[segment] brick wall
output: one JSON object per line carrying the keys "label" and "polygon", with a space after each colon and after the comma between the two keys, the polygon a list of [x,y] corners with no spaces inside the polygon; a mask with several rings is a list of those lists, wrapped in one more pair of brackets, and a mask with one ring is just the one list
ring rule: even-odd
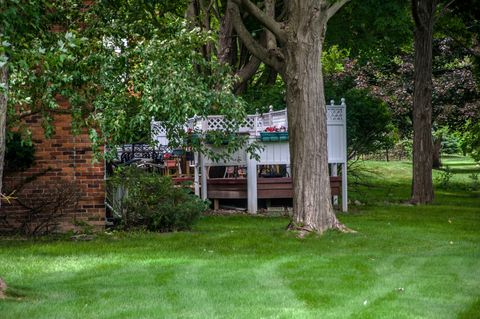
{"label": "brick wall", "polygon": [[[54,115],[55,134],[49,139],[45,139],[40,116],[30,116],[24,120],[31,131],[35,149],[35,161],[32,167],[22,172],[4,172],[4,193],[8,194],[17,188],[15,195],[18,199],[9,203],[2,203],[0,210],[0,231],[5,231],[17,227],[19,221],[24,221],[24,217],[28,210],[18,202],[28,203],[30,207],[43,203],[58,192],[71,186],[78,197],[77,206],[69,202],[62,209],[63,215],[58,221],[58,230],[65,231],[85,226],[77,226],[87,223],[97,229],[102,229],[105,225],[105,211],[104,200],[105,196],[104,175],[104,167],[103,163],[92,164],[92,153],[90,142],[86,132],[74,136],[71,132],[71,116],[64,114]],[[64,109],[67,107],[67,103],[64,101],[58,104]],[[33,180],[26,183],[29,179]]]}

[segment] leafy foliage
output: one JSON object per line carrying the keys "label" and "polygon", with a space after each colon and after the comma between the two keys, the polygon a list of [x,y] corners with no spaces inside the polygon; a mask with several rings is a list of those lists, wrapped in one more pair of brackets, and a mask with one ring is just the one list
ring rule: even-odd
{"label": "leafy foliage", "polygon": [[340,97],[345,97],[347,102],[347,141],[349,158],[356,156],[373,152],[379,149],[385,149],[391,147],[396,138],[395,129],[393,125],[390,112],[386,103],[380,99],[371,95],[368,90],[352,88],[351,78],[329,77],[325,85],[325,90],[327,98],[339,100]]}
{"label": "leafy foliage", "polygon": [[468,121],[465,125],[461,131],[461,139],[460,144],[462,149],[464,153],[470,154],[476,161],[480,161],[480,123],[478,122]]}
{"label": "leafy foliage", "polygon": [[454,175],[454,174],[451,169],[450,166],[447,165],[443,171],[436,177],[436,183],[437,181],[439,187],[443,189],[448,189],[451,185],[450,186],[450,181]]}
{"label": "leafy foliage", "polygon": [[258,111],[260,113],[264,113],[269,111],[269,106],[272,105],[274,110],[280,110],[286,108],[285,94],[285,86],[283,80],[278,76],[274,84],[270,84],[258,83],[249,87],[246,92],[240,96],[245,100],[247,112],[250,114],[254,114]]}
{"label": "leafy foliage", "polygon": [[122,218],[122,224],[126,229],[137,228],[142,228],[152,231],[157,231],[164,232],[190,229],[193,224],[200,216],[200,214],[208,208],[208,204],[191,193],[188,188],[175,186],[172,182],[171,178],[154,173],[147,172],[132,166],[123,169],[117,172],[113,180],[117,186],[121,186],[126,189],[125,195],[122,199],[122,206],[124,210]]}
{"label": "leafy foliage", "polygon": [[387,65],[391,63],[391,59],[396,55],[411,51],[410,45],[413,37],[413,27],[410,15],[410,9],[407,1],[399,0],[392,0],[388,1],[378,0],[365,0],[363,1],[351,1],[344,6],[340,11],[331,18],[328,25],[328,31],[326,37],[326,48],[336,45],[341,48],[348,48],[352,56],[361,61],[361,65],[367,62],[374,62],[379,65]]}
{"label": "leafy foliage", "polygon": [[[104,144],[118,144],[140,141],[148,141],[150,136],[150,122],[153,117],[164,122],[172,141],[181,141],[185,134],[183,127],[186,119],[195,116],[202,117],[213,113],[225,115],[234,122],[244,118],[244,103],[232,93],[233,78],[228,68],[214,60],[206,60],[198,49],[215,41],[213,34],[191,26],[183,16],[188,1],[173,2],[127,1],[98,1],[81,5],[73,0],[58,2],[20,3],[8,0],[7,10],[0,12],[3,24],[2,50],[7,52],[10,75],[9,108],[9,123],[11,127],[21,125],[21,119],[32,114],[41,115],[47,137],[54,133],[53,116],[58,113],[72,114],[73,131],[78,133],[87,126],[95,149]],[[231,144],[232,149],[242,147],[245,143],[241,139]],[[29,21],[30,15],[32,23],[25,25],[18,21]],[[197,150],[202,151],[200,143]]]}
{"label": "leafy foliage", "polygon": [[23,170],[29,168],[33,164],[34,160],[35,149],[33,145],[23,140],[21,135],[17,132],[12,134],[6,145],[5,161],[7,171],[18,171]]}

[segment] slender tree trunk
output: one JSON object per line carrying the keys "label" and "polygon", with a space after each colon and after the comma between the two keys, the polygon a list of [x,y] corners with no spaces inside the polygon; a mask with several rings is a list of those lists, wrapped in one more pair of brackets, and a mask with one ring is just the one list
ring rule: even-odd
{"label": "slender tree trunk", "polygon": [[412,203],[417,204],[427,204],[433,202],[432,161],[433,148],[432,135],[432,52],[433,28],[436,0],[412,0],[412,12],[415,22],[415,61],[414,65],[415,71],[414,80],[415,84],[413,96],[413,170],[412,193]]}
{"label": "slender tree trunk", "polygon": [[441,146],[442,138],[443,137],[439,136],[438,137],[434,139],[433,145],[432,168],[437,169],[438,169],[442,166],[441,159]]}
{"label": "slender tree trunk", "polygon": [[[0,89],[0,194],[2,194],[4,163],[5,152],[6,144],[6,117],[7,109],[8,87],[8,72],[7,65],[5,65],[0,68],[0,86],[2,86],[4,90]],[[1,200],[0,205],[1,207]]]}
{"label": "slender tree trunk", "polygon": [[218,59],[220,63],[234,65],[235,61],[234,55],[235,55],[234,45],[236,45],[236,41],[233,36],[233,24],[231,14],[231,10],[226,10],[225,14],[222,18],[220,23],[219,38]]}
{"label": "slender tree trunk", "polygon": [[286,83],[289,131],[290,137],[289,141],[292,167],[293,187],[294,192],[293,199],[294,216],[293,220],[294,226],[320,232],[338,227],[339,223],[333,211],[328,170],[326,105],[325,101],[321,62],[321,57],[323,38],[327,18],[325,10],[318,6],[319,1],[305,0],[296,2],[294,8],[296,12],[288,16],[296,18],[289,21],[288,40],[286,44],[285,68],[284,79]]}

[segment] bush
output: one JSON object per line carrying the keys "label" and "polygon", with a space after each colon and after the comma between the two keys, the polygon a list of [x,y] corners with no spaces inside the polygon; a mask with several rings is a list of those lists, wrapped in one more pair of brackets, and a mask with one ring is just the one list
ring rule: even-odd
{"label": "bush", "polygon": [[395,127],[393,126],[390,112],[386,103],[370,94],[367,90],[359,89],[347,89],[344,91],[346,85],[339,85],[329,83],[325,84],[326,96],[330,98],[336,97],[337,103],[340,97],[345,97],[347,106],[347,134],[348,156],[350,159],[356,156],[370,154],[378,151],[392,148],[395,142],[398,138]]}
{"label": "bush", "polygon": [[444,126],[437,129],[433,134],[434,138],[441,138],[441,152],[444,154],[457,154],[461,152],[460,144],[460,140],[459,133],[454,131],[452,132],[449,127]]}
{"label": "bush", "polygon": [[452,178],[454,174],[448,165],[447,165],[443,171],[437,176],[436,181],[437,182],[439,187],[443,189],[449,189],[451,185],[450,184],[451,178]]}
{"label": "bush", "polygon": [[469,120],[464,126],[461,130],[462,131],[461,135],[460,144],[462,150],[465,154],[469,154],[475,161],[480,162],[480,122],[474,121]]}
{"label": "bush", "polygon": [[5,165],[7,171],[22,171],[32,166],[34,161],[35,149],[31,142],[24,141],[20,133],[14,132],[6,142]]}
{"label": "bush", "polygon": [[113,179],[115,184],[119,187],[123,187],[125,190],[121,205],[122,209],[122,219],[121,223],[126,229],[137,228],[142,228],[152,231],[167,232],[181,230],[189,230],[194,223],[208,207],[207,203],[190,193],[189,189],[185,187],[179,187],[173,184],[171,178],[155,173],[147,172],[135,167],[129,167],[121,169],[117,172]]}

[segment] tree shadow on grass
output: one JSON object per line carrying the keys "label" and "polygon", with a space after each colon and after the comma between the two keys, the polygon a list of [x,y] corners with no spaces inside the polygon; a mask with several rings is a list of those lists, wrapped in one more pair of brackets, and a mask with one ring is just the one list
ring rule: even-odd
{"label": "tree shadow on grass", "polygon": [[480,298],[477,298],[470,306],[469,308],[461,312],[457,317],[457,319],[478,319],[480,316]]}

